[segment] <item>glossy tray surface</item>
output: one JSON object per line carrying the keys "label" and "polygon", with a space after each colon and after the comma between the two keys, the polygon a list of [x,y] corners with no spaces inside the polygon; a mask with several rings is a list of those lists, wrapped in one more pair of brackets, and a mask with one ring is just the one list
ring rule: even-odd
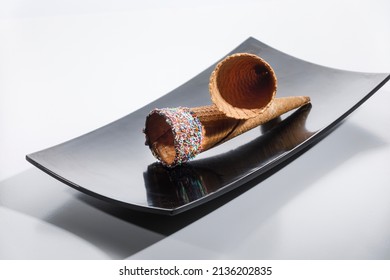
{"label": "glossy tray surface", "polygon": [[338,70],[317,65],[297,59],[272,48],[250,37],[230,53],[245,52],[259,55],[269,62],[274,69],[278,78],[278,88],[277,97],[300,95],[310,96],[312,103],[244,134],[217,147],[203,153],[188,164],[171,169],[166,169],[154,159],[148,147],[144,145],[145,139],[142,132],[147,114],[154,108],[182,106],[192,107],[211,104],[208,90],[208,81],[215,64],[175,90],[142,108],[112,123],[74,139],[50,148],[27,155],[27,160],[50,175],[78,190],[106,201],[130,208],[162,214],[177,214],[215,198],[242,185],[252,179],[277,166],[315,142],[380,88],[390,78],[389,74],[361,73]]}

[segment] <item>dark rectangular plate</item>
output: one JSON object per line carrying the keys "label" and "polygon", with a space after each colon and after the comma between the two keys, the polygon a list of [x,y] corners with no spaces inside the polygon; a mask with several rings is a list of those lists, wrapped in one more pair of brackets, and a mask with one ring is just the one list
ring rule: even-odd
{"label": "dark rectangular plate", "polygon": [[109,202],[139,210],[165,214],[176,214],[197,206],[236,188],[279,165],[316,142],[344,118],[372,95],[390,78],[389,74],[351,72],[324,67],[295,58],[270,47],[250,37],[230,53],[245,52],[259,55],[269,62],[274,69],[278,78],[278,97],[300,95],[311,96],[312,104],[295,111],[248,132],[215,148],[203,153],[190,163],[173,169],[166,169],[156,162],[147,146],[142,131],[147,114],[154,108],[182,106],[192,107],[211,104],[208,90],[208,81],[215,64],[175,90],[142,108],[112,123],[74,139],[58,145],[26,156],[29,162],[55,178],[82,192]]}

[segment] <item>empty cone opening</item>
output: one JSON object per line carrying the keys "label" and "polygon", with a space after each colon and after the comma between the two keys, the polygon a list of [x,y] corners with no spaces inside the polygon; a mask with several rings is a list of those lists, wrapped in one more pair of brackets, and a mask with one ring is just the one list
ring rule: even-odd
{"label": "empty cone opening", "polygon": [[194,113],[189,108],[183,107],[178,107],[176,108],[165,108],[153,110],[147,117],[144,131],[146,135],[146,143],[150,148],[154,156],[158,159],[165,165],[171,167],[186,162],[196,156],[201,151],[202,137],[203,139],[202,131],[203,131],[201,123]]}
{"label": "empty cone opening", "polygon": [[145,131],[147,142],[154,156],[161,161],[171,165],[174,161],[176,155],[174,141],[174,136],[170,125],[166,122],[166,118],[156,112],[152,112],[147,118],[145,127]]}
{"label": "empty cone opening", "polygon": [[241,119],[245,119],[253,117],[265,110],[273,99],[276,93],[277,81],[274,71],[268,63],[256,55],[243,53],[239,53],[228,57],[218,64],[211,77],[210,82],[210,94],[215,105],[228,116]]}

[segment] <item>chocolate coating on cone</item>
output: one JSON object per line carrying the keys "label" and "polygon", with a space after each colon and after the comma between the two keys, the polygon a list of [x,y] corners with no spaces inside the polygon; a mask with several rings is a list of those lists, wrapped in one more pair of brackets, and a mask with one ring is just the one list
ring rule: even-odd
{"label": "chocolate coating on cone", "polygon": [[253,54],[243,53],[238,53],[227,57],[218,64],[210,76],[209,89],[213,103],[228,117],[239,119],[248,119],[257,116],[267,109],[270,103],[275,97],[277,86],[277,78],[271,66],[263,59]]}

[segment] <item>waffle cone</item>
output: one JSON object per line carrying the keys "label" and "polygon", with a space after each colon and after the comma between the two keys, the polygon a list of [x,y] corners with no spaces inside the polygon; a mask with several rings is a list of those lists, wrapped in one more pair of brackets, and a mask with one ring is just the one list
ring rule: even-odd
{"label": "waffle cone", "polygon": [[275,98],[277,83],[276,76],[271,66],[261,58],[255,55],[246,53],[238,53],[227,57],[217,64],[210,77],[209,90],[213,105],[191,108],[182,107],[155,109],[147,116],[145,126],[146,143],[150,148],[154,156],[167,166],[172,167],[187,161],[201,152],[216,146],[241,134],[255,127],[265,123],[289,111],[302,106],[310,102],[309,97],[300,96],[294,97]]}
{"label": "waffle cone", "polygon": [[[171,167],[186,161],[199,153],[207,150],[244,133],[281,115],[287,112],[300,107],[310,102],[309,97],[299,96],[295,97],[276,98],[270,103],[265,111],[253,118],[247,119],[237,119],[228,117],[218,109],[216,105],[212,105],[185,109],[191,112],[191,116],[199,120],[201,135],[198,149],[194,155],[191,155],[191,150],[186,151],[188,158],[179,160],[182,147],[182,142],[188,140],[176,137],[179,133],[175,127],[178,124],[173,124],[171,120],[172,116],[161,111],[166,109],[152,111],[147,118],[144,132],[146,135],[146,143],[150,148],[155,156],[165,165]],[[188,138],[195,134],[192,126],[189,131],[183,132],[183,135],[189,135]],[[174,109],[168,109],[174,111],[175,114],[182,114]]]}
{"label": "waffle cone", "polygon": [[207,150],[246,132],[273,119],[278,117],[292,110],[300,107],[310,102],[310,98],[305,96],[292,97],[276,98],[269,104],[268,109],[250,119],[240,119],[242,120],[227,117],[211,118],[207,115],[203,116],[204,109],[192,108],[192,109],[200,120],[203,128],[202,151]]}
{"label": "waffle cone", "polygon": [[238,53],[227,57],[217,64],[210,77],[209,88],[212,102],[216,105],[219,110],[229,117],[239,119],[247,119],[255,117],[265,111],[275,97],[277,86],[277,78],[271,66],[263,59],[255,55],[247,53]]}

